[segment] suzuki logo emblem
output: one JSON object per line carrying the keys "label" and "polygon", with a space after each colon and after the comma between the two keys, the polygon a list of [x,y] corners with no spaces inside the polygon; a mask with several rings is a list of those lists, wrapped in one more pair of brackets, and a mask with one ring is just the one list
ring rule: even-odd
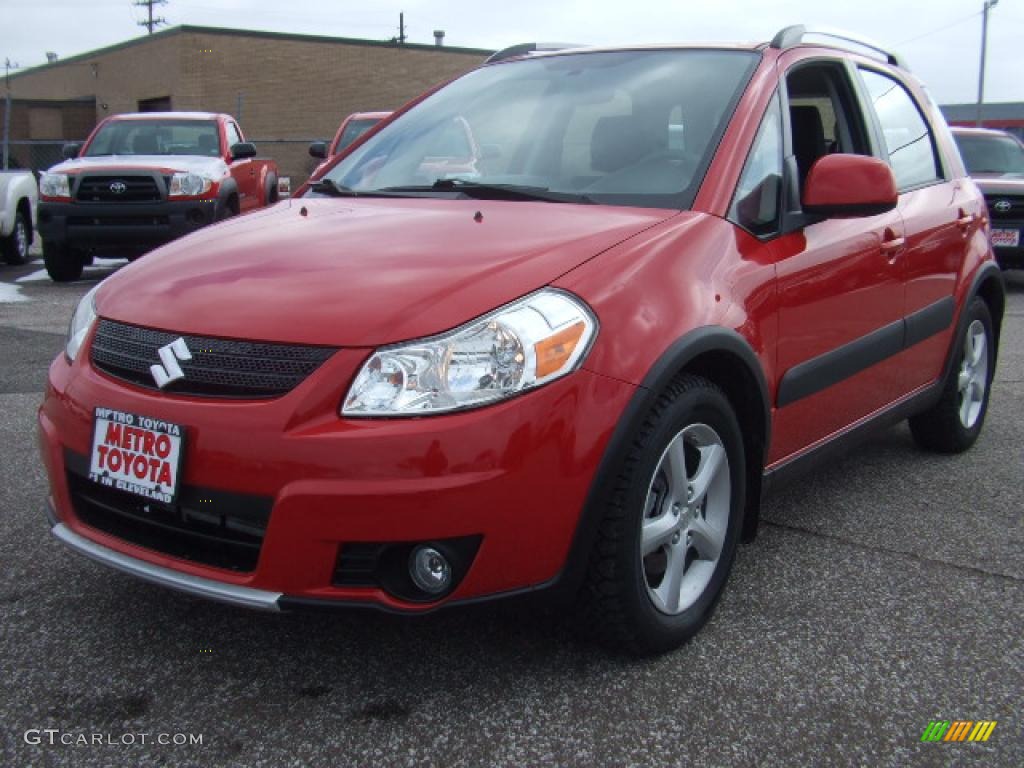
{"label": "suzuki logo emblem", "polygon": [[157,364],[150,367],[150,371],[158,387],[163,388],[168,384],[186,377],[178,362],[179,360],[184,361],[191,360],[192,356],[183,337],[179,337],[175,341],[160,348],[158,352],[162,365]]}
{"label": "suzuki logo emblem", "polygon": [[119,195],[125,193],[127,189],[126,183],[118,180],[110,183],[109,187],[110,191],[114,193]]}
{"label": "suzuki logo emblem", "polygon": [[1012,206],[1011,202],[1007,200],[999,200],[993,206],[996,211],[1001,213],[1005,213],[1011,210]]}

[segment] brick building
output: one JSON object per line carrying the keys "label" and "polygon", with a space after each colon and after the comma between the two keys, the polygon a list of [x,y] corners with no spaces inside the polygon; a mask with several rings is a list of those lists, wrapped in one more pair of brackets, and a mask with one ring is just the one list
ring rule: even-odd
{"label": "brick building", "polygon": [[[236,116],[248,138],[258,143],[261,153],[274,157],[295,186],[305,179],[314,164],[307,155],[308,141],[331,138],[343,116],[355,111],[393,110],[428,88],[474,68],[491,52],[486,50],[188,26],[178,27],[10,75],[12,101],[11,141],[82,139],[98,120],[115,113],[163,109],[226,112]],[[82,104],[94,111],[94,120],[81,120]]]}

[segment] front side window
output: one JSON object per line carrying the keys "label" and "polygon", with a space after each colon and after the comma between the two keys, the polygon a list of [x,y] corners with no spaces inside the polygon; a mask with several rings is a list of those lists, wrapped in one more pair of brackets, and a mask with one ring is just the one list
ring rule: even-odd
{"label": "front side window", "polygon": [[133,120],[117,120],[107,123],[100,129],[82,155],[87,157],[114,155],[205,155],[210,147],[217,148],[219,144],[216,122],[212,121],[190,120]]}
{"label": "front side window", "polygon": [[474,71],[435,93],[384,128],[326,174],[335,186],[357,192],[389,191],[426,192],[461,182],[548,193],[564,200],[655,207],[689,208],[735,103],[760,57],[751,51],[689,49],[628,51],[547,56],[490,65]]}
{"label": "front side window", "polygon": [[226,122],[225,131],[228,147],[229,148],[241,142],[241,138],[240,133],[236,125],[232,122]]}
{"label": "front side window", "polygon": [[934,140],[926,121],[907,90],[895,79],[871,70],[861,68],[860,72],[881,126],[890,163],[899,189],[903,190],[933,183],[943,177],[937,159]]}
{"label": "front side window", "polygon": [[728,218],[756,235],[763,236],[773,233],[777,227],[783,175],[783,129],[778,97],[774,96],[765,114],[739,181]]}

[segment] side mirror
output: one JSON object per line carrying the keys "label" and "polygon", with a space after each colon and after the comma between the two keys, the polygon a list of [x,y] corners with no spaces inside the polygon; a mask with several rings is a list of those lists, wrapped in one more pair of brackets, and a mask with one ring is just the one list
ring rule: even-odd
{"label": "side mirror", "polygon": [[833,154],[819,158],[812,166],[805,182],[802,198],[802,207],[805,213],[831,218],[866,217],[880,214],[894,209],[898,201],[898,194],[894,177],[888,165],[876,158],[861,155]]}
{"label": "side mirror", "polygon": [[310,156],[314,158],[323,159],[327,159],[327,142],[323,141],[318,141],[310,144],[308,151]]}
{"label": "side mirror", "polygon": [[82,142],[71,142],[63,145],[62,150],[62,154],[65,159],[73,159],[77,158],[83,145]]}
{"label": "side mirror", "polygon": [[257,153],[255,145],[250,142],[240,142],[231,146],[230,151],[232,160],[236,160],[255,157]]}

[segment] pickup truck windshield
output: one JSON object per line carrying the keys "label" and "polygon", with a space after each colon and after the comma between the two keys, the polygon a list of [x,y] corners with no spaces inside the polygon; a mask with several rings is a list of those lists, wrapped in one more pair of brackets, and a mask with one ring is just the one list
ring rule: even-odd
{"label": "pickup truck windshield", "polygon": [[187,120],[116,120],[106,124],[101,128],[85,150],[82,156],[131,155],[188,155],[217,156],[221,154],[218,128],[215,121]]}
{"label": "pickup truck windshield", "polygon": [[958,135],[956,141],[969,174],[981,173],[1024,174],[1024,149],[1019,142],[1010,137],[977,135],[973,136]]}
{"label": "pickup truck windshield", "polygon": [[634,206],[689,208],[736,103],[760,56],[752,51],[708,49],[677,49],[565,54],[495,64],[475,70],[432,95],[379,132],[325,175],[330,185],[358,195],[386,191],[437,196],[466,195],[481,189],[529,189],[537,194],[508,199],[546,199],[559,202],[581,201]]}

